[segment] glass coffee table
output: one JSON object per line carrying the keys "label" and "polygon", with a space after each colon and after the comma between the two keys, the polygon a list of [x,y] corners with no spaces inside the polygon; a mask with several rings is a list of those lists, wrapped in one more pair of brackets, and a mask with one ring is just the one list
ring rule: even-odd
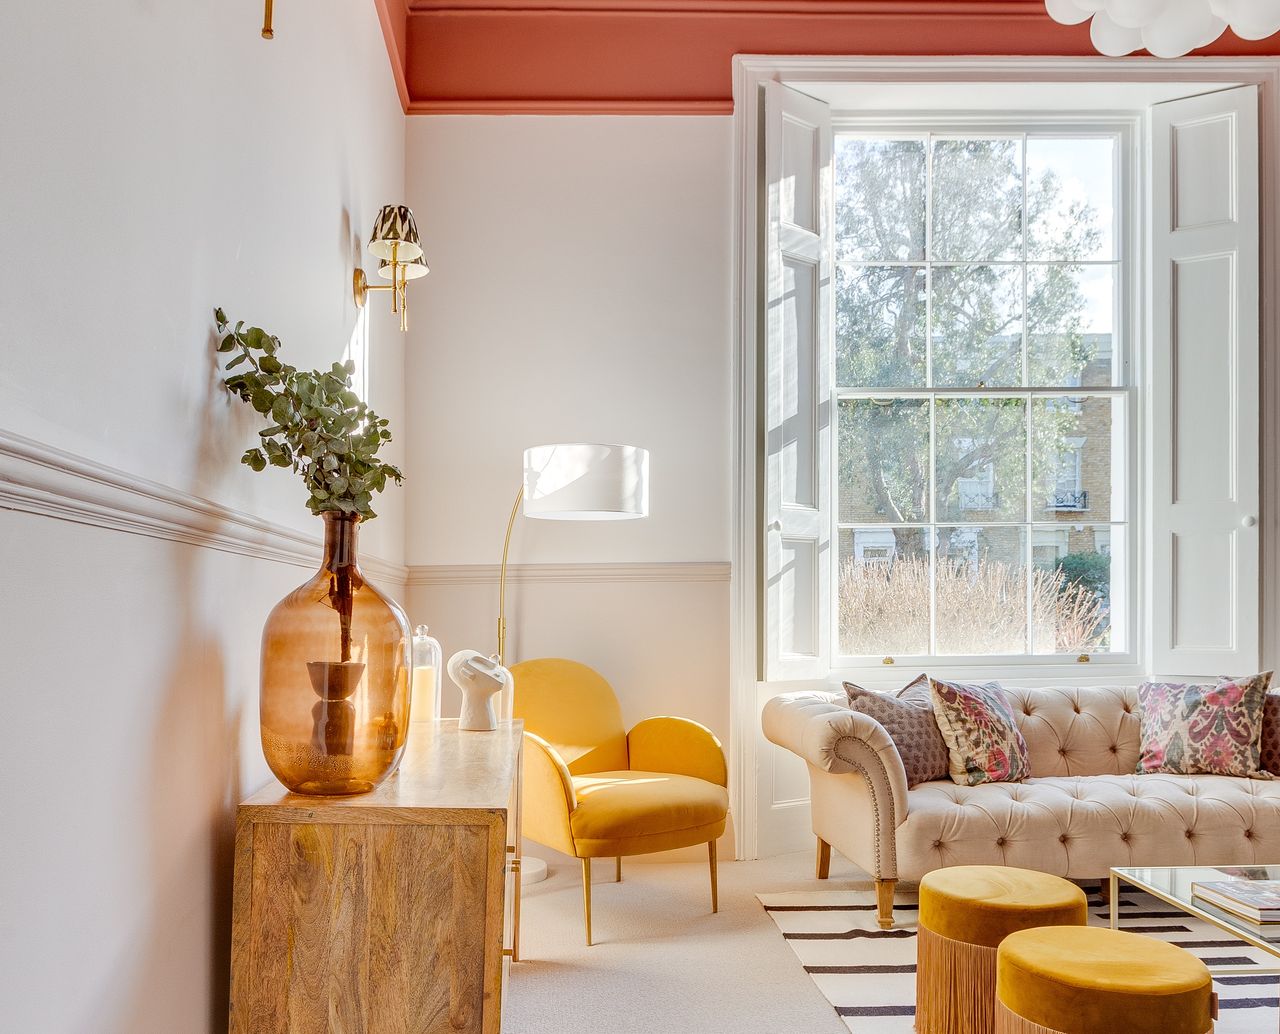
{"label": "glass coffee table", "polygon": [[1241,966],[1209,967],[1213,975],[1280,973],[1280,924],[1259,924],[1234,915],[1194,896],[1191,890],[1192,882],[1222,881],[1231,879],[1280,880],[1280,865],[1266,866],[1230,866],[1124,867],[1110,869],[1110,927],[1117,930],[1119,917],[1119,883],[1123,881],[1190,915],[1203,920],[1277,959],[1277,967]]}

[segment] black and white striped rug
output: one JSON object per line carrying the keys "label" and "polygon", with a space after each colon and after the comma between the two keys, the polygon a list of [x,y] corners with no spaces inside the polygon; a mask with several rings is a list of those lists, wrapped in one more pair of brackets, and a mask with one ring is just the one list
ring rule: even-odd
{"label": "black and white striped rug", "polygon": [[[757,895],[806,970],[854,1034],[909,1034],[913,1030],[916,950],[915,892],[899,892],[895,908],[896,927],[888,932],[878,928],[872,887],[854,884],[855,889],[807,891]],[[1187,948],[1211,966],[1257,966],[1259,973],[1214,978],[1221,1005],[1215,1034],[1271,1034],[1277,1030],[1280,1007],[1277,974],[1277,960],[1216,928],[1136,890],[1121,887],[1120,928],[1156,937]],[[1109,925],[1108,911],[1096,894],[1090,894],[1090,925]]]}

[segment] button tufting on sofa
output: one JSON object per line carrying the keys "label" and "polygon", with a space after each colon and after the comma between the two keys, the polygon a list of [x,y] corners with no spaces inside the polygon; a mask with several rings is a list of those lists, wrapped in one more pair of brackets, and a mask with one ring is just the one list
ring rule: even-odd
{"label": "button tufting on sofa", "polygon": [[[900,790],[870,763],[866,773],[810,770],[818,791],[812,795],[814,833],[866,870],[912,882],[942,864],[1015,864],[1076,879],[1095,879],[1112,865],[1156,865],[1199,856],[1222,865],[1253,865],[1280,825],[1280,781],[1209,775],[1134,774],[1141,748],[1135,689],[1104,687],[1078,690],[1007,688],[1026,742],[1032,776],[1019,783],[956,784],[945,778]],[[764,724],[769,737],[808,759],[845,727],[830,717],[814,716],[805,727],[805,711],[817,699],[831,714],[852,716],[844,694],[788,694],[770,704],[787,712]],[[900,764],[888,739],[873,750]],[[855,736],[871,744],[870,735],[881,730],[863,721],[868,730]],[[853,813],[869,819],[850,822]]]}

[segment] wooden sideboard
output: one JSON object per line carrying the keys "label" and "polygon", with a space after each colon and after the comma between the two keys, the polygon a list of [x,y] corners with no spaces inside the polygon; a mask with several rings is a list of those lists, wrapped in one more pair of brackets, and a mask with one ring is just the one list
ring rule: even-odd
{"label": "wooden sideboard", "polygon": [[400,769],[370,794],[322,799],[292,794],[275,782],[241,804],[237,814],[229,1030],[242,1034],[498,1034],[507,971],[517,946],[521,722],[503,722],[496,732],[460,732],[455,721],[414,723]]}

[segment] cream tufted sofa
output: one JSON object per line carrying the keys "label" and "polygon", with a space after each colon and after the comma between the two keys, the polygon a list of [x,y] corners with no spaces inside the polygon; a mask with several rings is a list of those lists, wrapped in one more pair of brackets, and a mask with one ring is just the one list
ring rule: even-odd
{"label": "cream tufted sofa", "polygon": [[1079,689],[1007,689],[1030,755],[1031,777],[1022,782],[960,786],[948,781],[926,782],[908,790],[903,764],[885,729],[876,720],[848,708],[843,693],[793,693],[769,700],[762,717],[767,738],[807,761],[811,785],[812,827],[818,839],[818,876],[824,879],[831,846],[873,875],[877,884],[880,926],[892,926],[893,887],[898,879],[916,880],[935,868],[966,864],[1001,864],[1044,871],[1073,879],[1102,878],[1116,865],[1235,865],[1274,862],[1280,857],[1280,782],[1218,776],[1133,775],[1141,748],[1135,687],[1100,687]]}

